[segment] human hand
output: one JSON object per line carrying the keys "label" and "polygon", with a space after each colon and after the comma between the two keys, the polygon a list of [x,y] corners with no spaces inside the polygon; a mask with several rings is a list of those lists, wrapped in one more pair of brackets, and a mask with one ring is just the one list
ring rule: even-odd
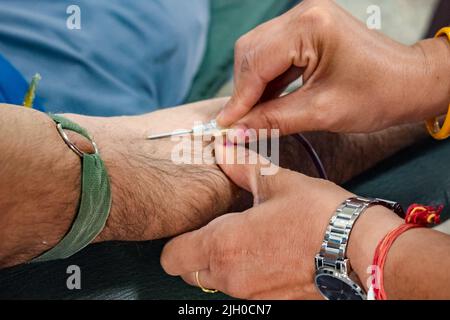
{"label": "human hand", "polygon": [[[234,70],[235,88],[233,96],[217,119],[218,123],[225,127],[232,125],[243,128],[269,128],[280,129],[282,135],[303,131],[323,130],[337,132],[373,132],[396,124],[425,120],[446,112],[449,103],[450,73],[450,47],[446,38],[421,41],[413,46],[402,45],[375,31],[370,30],[331,0],[306,0],[290,11],[256,28],[238,40],[235,49],[235,65]],[[303,74],[304,86],[291,94],[279,97],[288,84]]]}
{"label": "human hand", "polygon": [[[188,284],[197,285],[194,272],[199,271],[199,280],[204,287],[217,289],[234,297],[240,298],[315,299],[320,298],[313,281],[315,272],[314,257],[320,249],[325,231],[331,216],[342,201],[353,195],[351,193],[328,181],[313,178],[285,169],[280,169],[276,175],[268,176],[260,176],[261,165],[241,164],[243,165],[221,164],[221,168],[237,185],[253,193],[255,206],[241,213],[231,213],[217,218],[201,229],[181,235],[173,239],[165,246],[161,258],[161,264],[168,274],[181,276]],[[225,151],[235,147],[216,147],[216,157],[223,160]]]}

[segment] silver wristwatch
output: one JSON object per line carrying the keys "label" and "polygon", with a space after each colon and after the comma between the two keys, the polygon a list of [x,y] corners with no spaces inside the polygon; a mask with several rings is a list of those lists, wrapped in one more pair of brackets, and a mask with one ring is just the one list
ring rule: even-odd
{"label": "silver wristwatch", "polygon": [[315,258],[316,272],[315,283],[319,291],[326,299],[333,300],[362,300],[366,299],[366,294],[361,285],[357,283],[357,277],[352,276],[350,263],[346,256],[347,245],[352,228],[355,222],[362,213],[368,208],[375,205],[381,205],[395,212],[401,216],[403,215],[403,211],[401,207],[398,203],[380,199],[373,199],[358,197],[354,197],[346,200],[338,207],[335,213],[330,220],[320,251]]}

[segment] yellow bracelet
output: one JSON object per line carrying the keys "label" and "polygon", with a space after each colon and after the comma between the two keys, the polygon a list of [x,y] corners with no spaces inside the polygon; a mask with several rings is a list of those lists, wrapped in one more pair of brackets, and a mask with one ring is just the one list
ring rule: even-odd
{"label": "yellow bracelet", "polygon": [[[450,136],[450,106],[443,124],[441,128],[438,119],[436,118],[426,121],[426,126],[428,130],[428,131],[432,137],[438,140],[442,140],[445,139]],[[450,42],[450,27],[446,27],[439,30],[440,31],[436,34],[435,38],[445,35],[448,37],[448,38]]]}

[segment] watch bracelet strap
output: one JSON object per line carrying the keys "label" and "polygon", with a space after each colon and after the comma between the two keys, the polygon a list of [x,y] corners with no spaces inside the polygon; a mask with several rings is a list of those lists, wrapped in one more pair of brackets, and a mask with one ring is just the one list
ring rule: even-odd
{"label": "watch bracelet strap", "polygon": [[379,199],[372,199],[360,197],[353,197],[344,201],[338,208],[328,224],[324,239],[319,254],[316,258],[316,268],[329,267],[337,270],[348,275],[349,267],[346,257],[347,245],[354,224],[361,214],[368,208],[375,205],[380,205],[384,206],[400,215],[404,212],[397,203]]}
{"label": "watch bracelet strap", "polygon": [[[103,229],[108,218],[111,207],[112,198],[109,177],[105,166],[98,152],[91,154],[84,153],[82,157],[82,165],[81,196],[77,214],[68,232],[58,244],[34,259],[30,262],[40,262],[59,259],[63,259],[71,256],[81,250],[93,241]],[[48,114],[52,119],[64,129],[73,131],[87,138],[93,143],[92,139],[86,130],[77,124],[64,117],[58,115]]]}

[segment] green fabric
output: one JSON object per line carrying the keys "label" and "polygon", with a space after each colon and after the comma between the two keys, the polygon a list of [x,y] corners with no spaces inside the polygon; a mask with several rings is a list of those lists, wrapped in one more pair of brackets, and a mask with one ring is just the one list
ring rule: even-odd
{"label": "green fabric", "polygon": [[210,5],[211,9],[210,27],[208,37],[208,45],[203,60],[187,98],[187,102],[197,101],[212,98],[226,82],[230,79],[232,69],[234,54],[234,44],[239,37],[263,22],[271,19],[279,15],[299,2],[298,0],[212,0]]}
{"label": "green fabric", "polygon": [[60,115],[54,114],[47,114],[56,122],[54,123],[59,123],[62,125],[63,129],[75,132],[83,136],[89,140],[92,141],[92,139],[87,131],[76,123],[71,121],[68,119]]}
{"label": "green fabric", "polygon": [[[82,171],[81,198],[78,213],[72,225],[70,230],[56,246],[31,261],[33,262],[40,262],[52,260],[63,259],[71,256],[84,248],[94,240],[99,233],[103,230],[110,211],[111,203],[111,192],[108,174],[99,154],[84,154],[82,160]],[[91,140],[87,131],[75,123],[61,116],[55,115],[49,115],[56,123],[60,123],[63,129],[70,130],[78,133]]]}

